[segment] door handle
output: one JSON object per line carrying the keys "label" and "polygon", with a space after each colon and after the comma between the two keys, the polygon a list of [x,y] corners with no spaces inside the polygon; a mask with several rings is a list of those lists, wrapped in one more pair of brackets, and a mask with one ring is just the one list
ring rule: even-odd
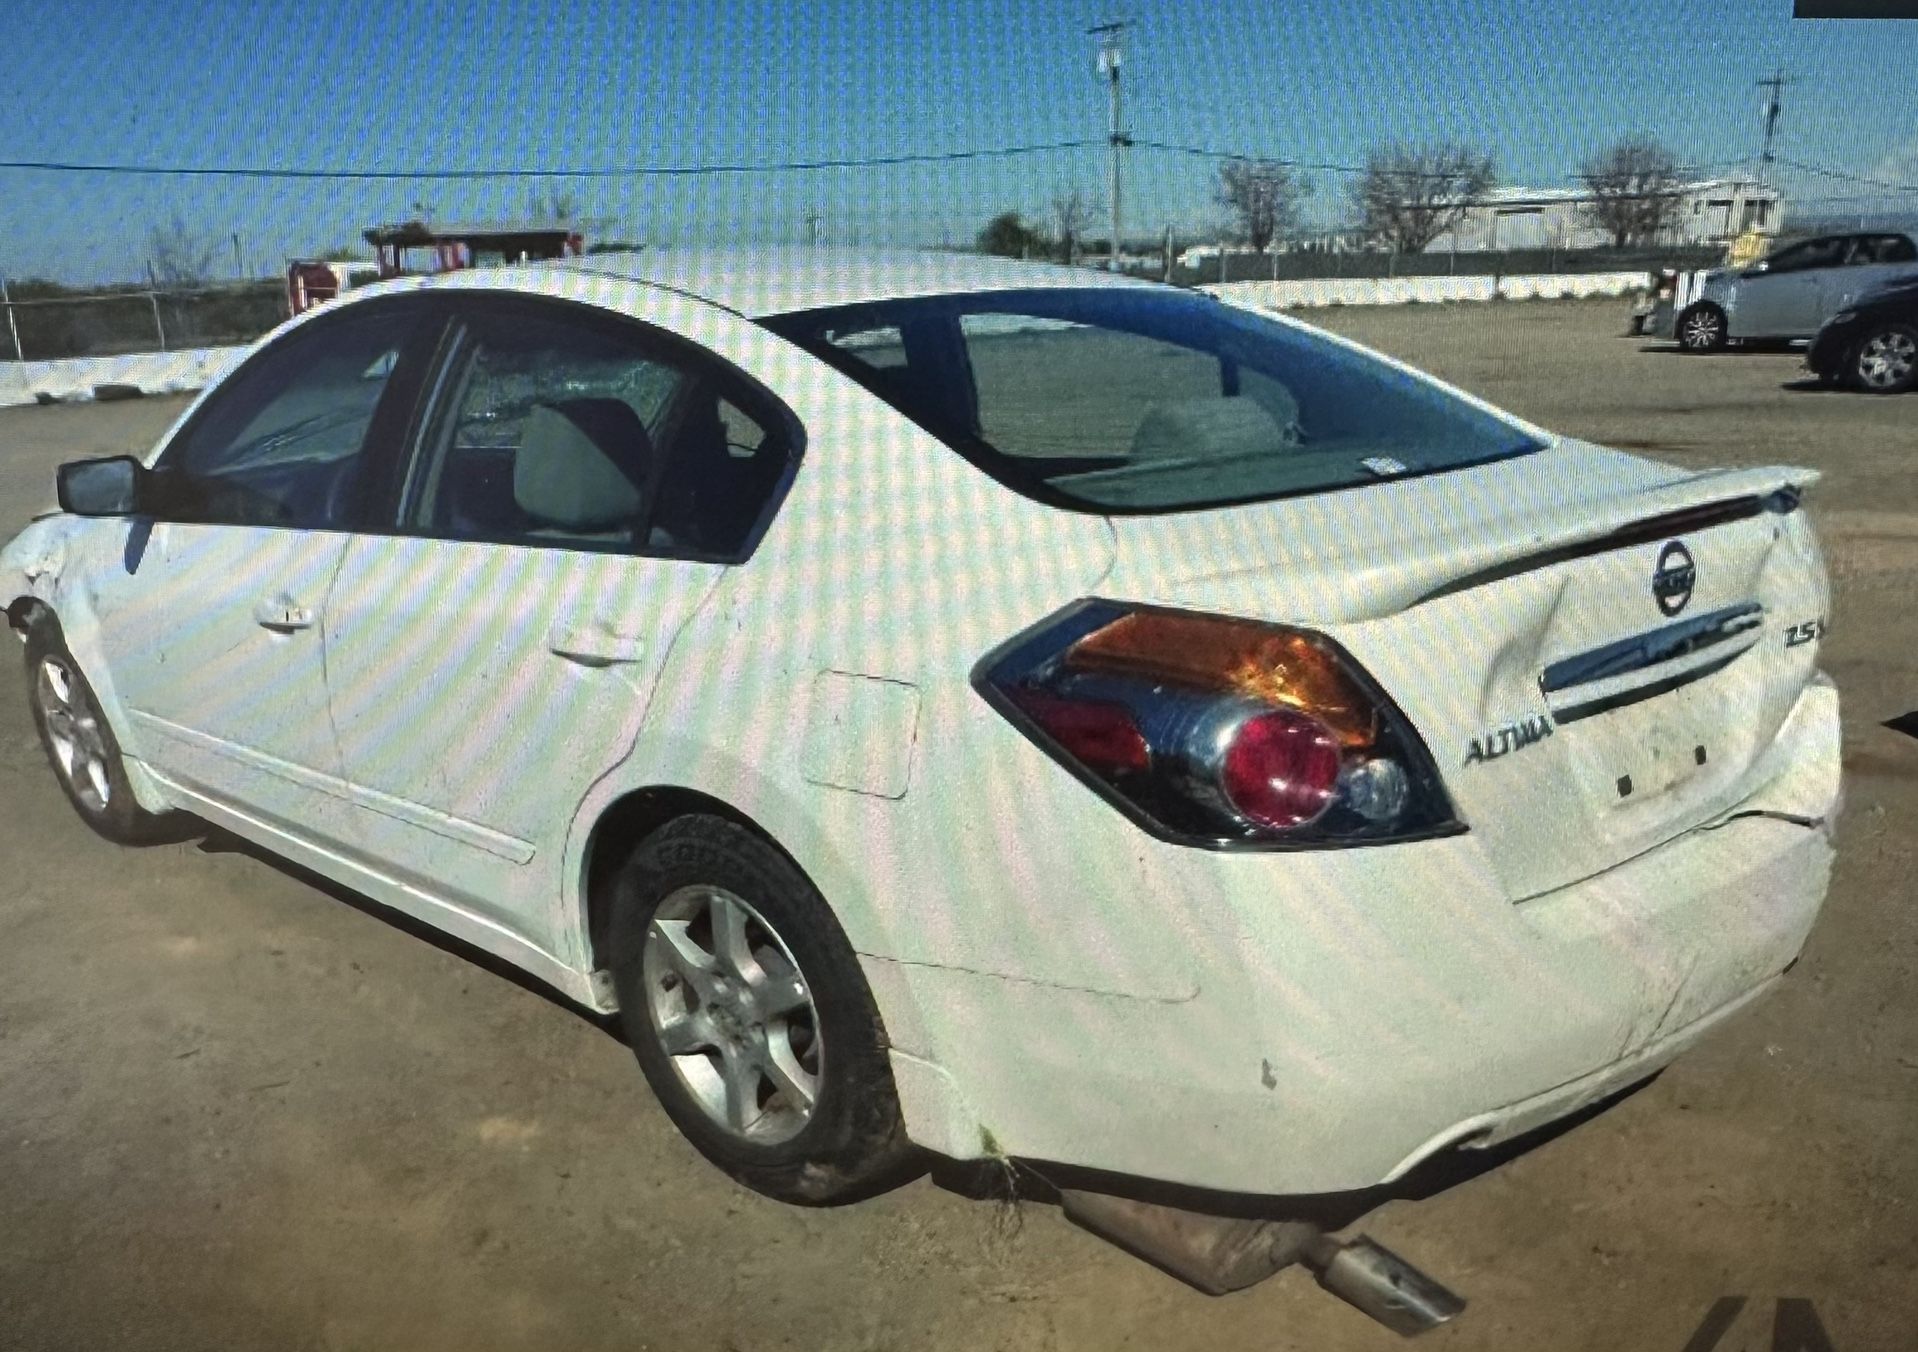
{"label": "door handle", "polygon": [[587,666],[598,667],[638,663],[643,660],[646,644],[643,636],[612,631],[602,623],[574,624],[556,624],[548,634],[547,645],[550,651],[561,657]]}
{"label": "door handle", "polygon": [[273,632],[290,633],[311,628],[316,622],[315,613],[310,608],[302,606],[283,593],[261,598],[255,605],[253,615],[257,624]]}

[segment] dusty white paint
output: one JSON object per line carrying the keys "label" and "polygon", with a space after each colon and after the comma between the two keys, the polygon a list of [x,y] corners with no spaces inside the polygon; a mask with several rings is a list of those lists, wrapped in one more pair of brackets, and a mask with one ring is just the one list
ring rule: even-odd
{"label": "dusty white paint", "polygon": [[1200,289],[1245,304],[1271,309],[1476,301],[1621,297],[1645,288],[1648,275],[1642,271],[1608,273],[1544,275],[1402,277],[1377,279],[1337,278],[1282,281],[1249,281],[1207,285]]}
{"label": "dusty white paint", "polygon": [[30,404],[43,394],[62,401],[91,400],[94,386],[109,384],[132,385],[148,395],[198,390],[227,370],[250,347],[244,345],[149,353],[17,363],[0,362],[0,405]]}
{"label": "dusty white paint", "polygon": [[[749,566],[383,536],[301,535],[160,521],[136,543],[124,521],[45,517],[0,551],[0,603],[29,594],[50,607],[134,764],[139,800],[191,810],[605,1007],[583,911],[586,845],[607,808],[637,788],[677,785],[730,803],[762,827],[826,897],[868,977],[912,1139],[947,1155],[1036,1157],[1238,1193],[1308,1193],[1374,1186],[1458,1139],[1491,1140],[1541,1124],[1654,1069],[1769,983],[1797,955],[1824,895],[1840,769],[1837,697],[1799,633],[1828,613],[1829,592],[1806,512],[1764,513],[1689,532],[1698,615],[1749,603],[1761,620],[1700,660],[1737,657],[1704,684],[1631,703],[1475,764],[1467,749],[1513,724],[1557,716],[1539,681],[1545,666],[1664,624],[1651,586],[1661,542],[1556,556],[1632,523],[1810,481],[1799,469],[1694,473],[1539,432],[1540,450],[1472,468],[1226,510],[1112,518],[1057,511],[999,485],[855,382],[736,313],[646,283],[644,255],[621,277],[582,269],[509,268],[453,273],[431,289],[531,292],[599,305],[683,335],[779,394],[808,431],[806,464]],[[1425,741],[1467,831],[1373,848],[1265,853],[1187,848],[1146,835],[1057,765],[971,688],[972,665],[1012,635],[1094,591],[1121,600],[1316,626],[1364,665]],[[766,284],[782,302],[878,286],[871,269],[808,277],[839,256],[817,249]],[[1022,266],[940,260],[884,284],[986,289],[1027,285]],[[820,671],[893,684],[863,705]],[[286,610],[288,595],[314,618],[296,634],[261,627]],[[832,719],[876,746],[816,733]],[[1075,271],[1053,285],[1120,285]],[[578,634],[610,644],[582,663]],[[1391,378],[1443,388],[1392,362]]]}

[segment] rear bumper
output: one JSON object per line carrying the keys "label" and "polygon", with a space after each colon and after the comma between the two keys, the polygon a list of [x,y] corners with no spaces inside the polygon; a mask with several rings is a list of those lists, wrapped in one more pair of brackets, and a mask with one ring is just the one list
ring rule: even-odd
{"label": "rear bumper", "polygon": [[1490,1144],[1551,1121],[1653,1072],[1767,988],[1798,955],[1825,895],[1830,866],[1829,821],[1837,806],[1837,701],[1829,686],[1814,686],[1790,723],[1789,768],[1733,815],[1581,883],[1515,905],[1486,885],[1470,837],[1332,856],[1244,857],[1192,853],[1193,893],[1157,900],[1182,914],[1181,938],[1198,950],[1197,983],[1189,998],[1152,1000],[868,959],[883,1010],[910,999],[921,1017],[894,1059],[909,1130],[924,1145],[966,1158],[998,1152],[1237,1194],[1291,1195],[1356,1190],[1392,1181],[1429,1155],[1459,1143]]}

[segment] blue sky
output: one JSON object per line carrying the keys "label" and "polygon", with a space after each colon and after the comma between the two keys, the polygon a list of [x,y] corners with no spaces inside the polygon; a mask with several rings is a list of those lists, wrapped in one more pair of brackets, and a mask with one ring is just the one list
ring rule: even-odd
{"label": "blue sky", "polygon": [[[0,28],[10,88],[0,95],[0,158],[319,167],[566,167],[830,157],[1057,141],[1103,134],[1105,105],[1084,26],[1105,16],[1103,0],[660,4],[287,0],[11,4]],[[1689,163],[1714,164],[1754,156],[1760,134],[1758,78],[1776,64],[1789,70],[1780,154],[1843,171],[1918,184],[1918,21],[1792,21],[1789,0],[1277,0],[1261,5],[1124,2],[1136,24],[1126,64],[1127,129],[1142,137],[1309,160],[1356,162],[1379,141],[1454,136],[1492,150],[1504,183],[1559,186],[1594,148],[1629,130],[1657,135]],[[138,276],[148,227],[177,213],[194,232],[223,241],[237,231],[253,271],[276,271],[285,256],[355,241],[360,227],[429,203],[441,219],[525,216],[531,191],[566,191],[611,234],[658,243],[800,238],[813,208],[827,240],[910,243],[963,242],[996,209],[1041,213],[1058,186],[1105,192],[1102,147],[1002,161],[778,176],[456,184],[266,182],[0,171],[0,272],[88,280]],[[1219,220],[1208,161],[1139,149],[1128,159],[1128,222],[1203,231]],[[1784,170],[1780,179],[1796,197],[1853,197],[1873,190]],[[1330,223],[1345,210],[1341,180],[1321,173],[1312,216]]]}

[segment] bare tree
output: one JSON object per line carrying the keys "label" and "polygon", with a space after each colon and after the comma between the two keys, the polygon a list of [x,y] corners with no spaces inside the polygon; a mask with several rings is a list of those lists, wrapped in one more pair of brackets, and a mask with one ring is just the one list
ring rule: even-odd
{"label": "bare tree", "polygon": [[574,221],[579,204],[576,196],[570,192],[555,191],[545,195],[536,191],[528,193],[526,209],[529,220],[570,223]]}
{"label": "bare tree", "polygon": [[1592,194],[1583,211],[1610,236],[1614,247],[1651,244],[1676,215],[1678,204],[1678,165],[1670,150],[1647,137],[1630,137],[1587,159],[1579,175]]}
{"label": "bare tree", "polygon": [[220,241],[209,235],[196,235],[176,211],[164,225],[156,225],[147,231],[147,266],[152,269],[154,280],[167,287],[199,286],[213,275],[213,258],[220,250]]}
{"label": "bare tree", "polygon": [[1451,141],[1415,146],[1395,144],[1369,152],[1364,171],[1352,186],[1352,197],[1363,233],[1399,252],[1421,252],[1438,236],[1457,226],[1468,211],[1480,202],[1496,181],[1491,157]]}
{"label": "bare tree", "polygon": [[1061,260],[1068,264],[1074,263],[1085,230],[1091,218],[1093,204],[1084,191],[1075,186],[1056,190],[1051,203],[1055,237]]}
{"label": "bare tree", "polygon": [[1233,213],[1237,236],[1262,254],[1272,242],[1292,233],[1297,227],[1303,201],[1310,191],[1310,182],[1283,163],[1266,160],[1230,161],[1219,167],[1218,201]]}

